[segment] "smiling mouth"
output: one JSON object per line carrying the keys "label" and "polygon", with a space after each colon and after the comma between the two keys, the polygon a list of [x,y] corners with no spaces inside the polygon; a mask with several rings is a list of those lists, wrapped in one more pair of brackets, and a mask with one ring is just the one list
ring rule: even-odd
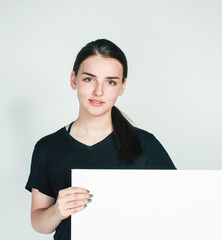
{"label": "smiling mouth", "polygon": [[98,107],[103,106],[104,102],[93,100],[89,99],[90,104],[95,107]]}
{"label": "smiling mouth", "polygon": [[105,102],[93,100],[89,99],[89,101],[96,103],[103,103]]}

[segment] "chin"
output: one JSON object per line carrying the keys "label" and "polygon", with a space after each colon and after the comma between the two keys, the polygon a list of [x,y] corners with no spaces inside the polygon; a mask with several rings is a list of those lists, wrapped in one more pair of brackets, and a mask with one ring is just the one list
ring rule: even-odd
{"label": "chin", "polygon": [[107,110],[101,109],[97,109],[99,110],[92,110],[88,111],[88,114],[92,116],[97,117],[102,116],[107,114],[111,114],[111,109],[105,109]]}

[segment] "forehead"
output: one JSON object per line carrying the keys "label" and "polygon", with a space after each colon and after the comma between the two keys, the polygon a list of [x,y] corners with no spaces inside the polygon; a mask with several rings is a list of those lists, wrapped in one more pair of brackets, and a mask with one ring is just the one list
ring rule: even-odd
{"label": "forehead", "polygon": [[96,75],[114,75],[112,74],[121,76],[123,72],[123,68],[121,62],[113,58],[105,57],[104,57],[100,55],[93,55],[95,56],[91,56],[84,60],[80,65],[79,71],[82,72],[89,72]]}

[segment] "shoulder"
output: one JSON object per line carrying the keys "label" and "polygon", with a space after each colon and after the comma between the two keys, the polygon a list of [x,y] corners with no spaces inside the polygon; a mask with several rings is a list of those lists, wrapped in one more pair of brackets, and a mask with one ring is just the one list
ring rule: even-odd
{"label": "shoulder", "polygon": [[40,152],[45,152],[47,150],[51,149],[55,149],[55,147],[60,145],[62,136],[61,132],[62,130],[62,128],[60,128],[60,129],[54,132],[48,134],[42,137],[37,141],[35,145],[35,149],[39,151]]}
{"label": "shoulder", "polygon": [[136,127],[135,127],[138,137],[142,144],[148,145],[146,144],[151,144],[157,140],[155,136],[151,133],[143,129]]}
{"label": "shoulder", "polygon": [[146,155],[147,161],[146,167],[152,169],[176,169],[176,168],[167,151],[166,150],[157,138],[151,133],[145,130],[138,128],[136,128],[137,133],[142,145]]}
{"label": "shoulder", "polygon": [[147,149],[149,149],[149,148],[153,150],[157,147],[163,147],[159,140],[158,140],[154,134],[147,131],[143,129],[136,127],[137,134],[142,145]]}

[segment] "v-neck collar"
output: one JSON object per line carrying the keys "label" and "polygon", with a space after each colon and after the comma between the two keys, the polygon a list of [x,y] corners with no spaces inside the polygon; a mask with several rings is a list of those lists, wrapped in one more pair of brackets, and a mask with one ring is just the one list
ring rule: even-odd
{"label": "v-neck collar", "polygon": [[76,145],[76,144],[83,148],[90,150],[92,150],[107,143],[111,141],[113,134],[113,132],[112,132],[103,139],[100,141],[90,146],[83,143],[77,140],[68,133],[68,131],[67,131],[65,126],[62,128],[61,129],[64,134],[70,141],[71,142]]}

